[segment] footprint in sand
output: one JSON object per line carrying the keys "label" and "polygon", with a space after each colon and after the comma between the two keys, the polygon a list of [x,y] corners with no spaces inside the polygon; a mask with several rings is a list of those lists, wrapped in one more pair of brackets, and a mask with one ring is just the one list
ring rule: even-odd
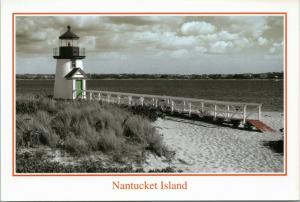
{"label": "footprint in sand", "polygon": [[191,163],[189,163],[179,158],[177,160],[181,163],[187,165],[194,165]]}

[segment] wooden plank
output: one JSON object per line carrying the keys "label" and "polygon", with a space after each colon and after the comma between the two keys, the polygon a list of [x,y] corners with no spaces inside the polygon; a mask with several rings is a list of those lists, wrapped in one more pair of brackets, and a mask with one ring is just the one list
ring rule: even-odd
{"label": "wooden plank", "polygon": [[274,132],[276,131],[264,123],[258,120],[248,120],[247,123],[255,127],[262,132]]}

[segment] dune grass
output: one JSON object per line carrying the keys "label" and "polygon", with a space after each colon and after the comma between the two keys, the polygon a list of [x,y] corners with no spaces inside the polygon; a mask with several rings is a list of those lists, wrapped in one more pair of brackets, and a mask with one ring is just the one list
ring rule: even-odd
{"label": "dune grass", "polygon": [[18,96],[16,102],[16,140],[17,150],[20,148],[29,148],[33,147],[46,146],[63,150],[74,156],[83,155],[87,155],[93,152],[100,151],[111,156],[116,162],[129,161],[143,161],[145,157],[145,152],[148,151],[160,156],[168,156],[168,150],[162,142],[162,137],[151,124],[147,118],[134,114],[130,111],[113,105],[107,105],[94,101],[57,100],[43,96],[32,95],[30,96]]}

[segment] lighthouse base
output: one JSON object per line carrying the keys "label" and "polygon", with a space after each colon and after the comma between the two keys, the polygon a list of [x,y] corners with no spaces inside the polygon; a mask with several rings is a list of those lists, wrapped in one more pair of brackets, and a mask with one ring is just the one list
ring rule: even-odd
{"label": "lighthouse base", "polygon": [[[55,81],[55,87],[54,94],[54,98],[59,99],[73,99],[80,98],[85,99],[86,97],[86,92],[85,94],[86,88],[86,80],[79,80],[73,79],[75,80],[67,80]],[[60,86],[64,86],[64,88],[59,88]]]}
{"label": "lighthouse base", "polygon": [[75,60],[75,67],[72,66],[72,61],[69,59],[59,59],[57,60],[56,71],[54,89],[54,98],[59,99],[75,99],[79,97],[81,98],[85,98],[85,95],[83,93],[86,89],[86,82],[84,73],[82,69],[82,62],[79,60]]}
{"label": "lighthouse base", "polygon": [[54,90],[54,98],[63,99],[76,99],[74,98],[73,98],[73,94],[72,92],[74,88],[73,85],[73,81],[71,80],[56,79],[55,81]]}

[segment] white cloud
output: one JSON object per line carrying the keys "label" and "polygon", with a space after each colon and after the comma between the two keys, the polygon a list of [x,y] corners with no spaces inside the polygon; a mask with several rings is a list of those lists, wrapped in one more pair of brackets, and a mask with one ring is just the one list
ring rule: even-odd
{"label": "white cloud", "polygon": [[162,36],[163,38],[163,33],[154,32],[150,31],[145,31],[143,32],[136,32],[132,33],[132,35],[130,39],[130,43],[134,45],[138,44],[139,43],[143,44],[146,43],[150,45],[150,44],[154,43],[158,43],[160,40]]}
{"label": "white cloud", "polygon": [[268,40],[267,39],[263,37],[259,37],[257,40],[258,45],[263,46],[267,44],[268,44]]}
{"label": "white cloud", "polygon": [[239,35],[235,33],[230,33],[227,31],[222,30],[222,31],[218,33],[218,36],[219,40],[234,40],[238,39]]}
{"label": "white cloud", "polygon": [[247,38],[243,37],[245,38],[240,38],[234,41],[234,44],[237,50],[239,50],[252,47],[253,45],[253,41],[251,39]]}
{"label": "white cloud", "polygon": [[224,41],[218,41],[216,42],[210,46],[210,52],[213,53],[225,53],[228,49],[233,47],[233,43],[229,41],[228,42]]}
{"label": "white cloud", "polygon": [[251,34],[253,36],[251,37],[257,38],[261,36],[266,30],[270,29],[270,27],[268,24],[268,18],[264,16],[233,16],[235,17],[230,17],[228,18],[231,25],[232,30],[239,33]]}
{"label": "white cloud", "polygon": [[197,38],[192,36],[178,36],[174,34],[176,33],[169,33],[165,34],[164,35],[160,41],[161,43],[166,45],[166,46],[175,48],[178,47],[189,47],[193,46],[198,43],[197,40]]}
{"label": "white cloud", "polygon": [[274,54],[282,54],[283,52],[283,42],[279,43],[275,43],[277,42],[273,43],[269,50],[269,53]]}
{"label": "white cloud", "polygon": [[215,30],[216,29],[215,26],[209,23],[202,21],[190,21],[192,22],[187,22],[182,25],[181,28],[181,32],[186,35],[195,35],[206,34],[213,33]]}
{"label": "white cloud", "polygon": [[176,32],[162,32],[164,33],[156,32],[152,32],[149,31],[145,32],[137,32],[130,36],[131,37],[127,43],[129,43],[134,47],[138,46],[138,44],[142,44],[145,46],[153,46],[161,49],[175,49],[189,47],[195,46],[198,42],[196,37],[192,36],[180,36],[176,35]]}

